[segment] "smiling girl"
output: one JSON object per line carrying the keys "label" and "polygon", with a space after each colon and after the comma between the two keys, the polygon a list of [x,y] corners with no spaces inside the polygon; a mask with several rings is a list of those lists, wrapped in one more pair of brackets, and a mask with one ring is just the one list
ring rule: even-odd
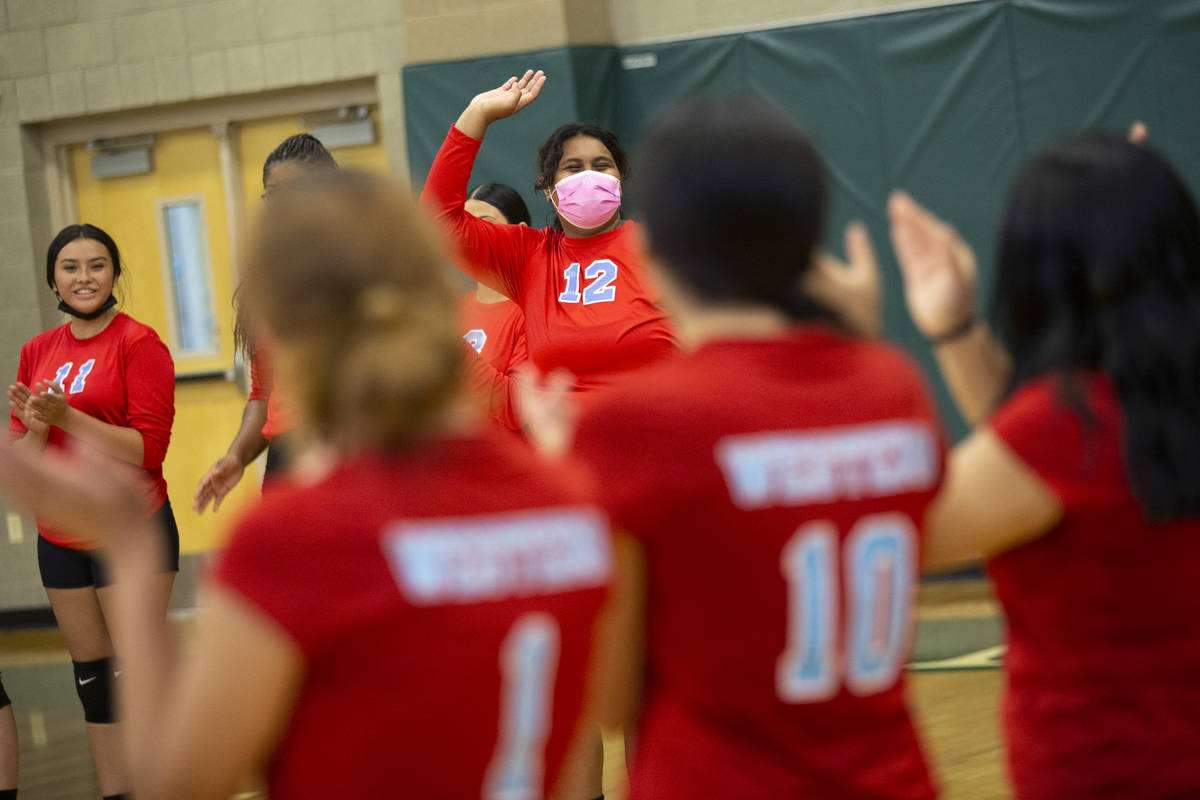
{"label": "smiling girl", "polygon": [[[114,288],[121,274],[120,254],[114,240],[99,227],[84,224],[65,227],[51,242],[47,254],[46,281],[71,321],[34,337],[22,347],[17,380],[8,390],[11,411],[9,437],[13,447],[36,453],[85,445],[116,461],[132,465],[139,474],[147,516],[154,515],[153,530],[164,537],[165,562],[160,564],[153,586],[155,613],[165,614],[178,565],[179,539],[162,472],[174,414],[174,368],[170,352],[152,329],[117,310]],[[73,661],[76,689],[83,706],[91,748],[103,797],[119,797],[129,789],[113,707],[112,688],[117,675],[107,621],[112,600],[109,577],[86,543],[38,521],[38,558],[43,585]]]}

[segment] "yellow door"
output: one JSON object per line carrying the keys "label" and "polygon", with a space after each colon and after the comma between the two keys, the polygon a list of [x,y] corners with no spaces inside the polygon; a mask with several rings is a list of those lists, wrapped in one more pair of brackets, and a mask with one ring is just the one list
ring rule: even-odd
{"label": "yellow door", "polygon": [[[208,127],[155,135],[153,150],[153,170],[147,174],[108,178],[93,178],[90,162],[93,153],[80,144],[73,149],[79,220],[103,227],[115,240],[122,254],[123,311],[154,328],[175,356],[177,377],[175,422],[164,470],[184,552],[203,551],[216,545],[235,510],[258,495],[258,482],[252,468],[216,516],[194,514],[191,500],[196,484],[216,459],[222,456],[237,430],[246,397],[224,374],[233,367],[232,314],[233,273],[217,141]],[[201,210],[211,296],[210,302],[216,346],[211,354],[191,355],[180,352],[178,322],[169,320],[174,292],[164,208],[173,201],[187,201]]]}
{"label": "yellow door", "polygon": [[[181,534],[183,552],[205,551],[221,543],[231,518],[258,495],[258,476],[252,466],[216,517],[210,511],[200,516],[191,511],[191,499],[197,482],[226,450],[239,426],[246,395],[225,376],[233,367],[233,296],[237,275],[230,248],[218,142],[208,127],[155,135],[151,173],[99,179],[92,176],[90,160],[93,153],[80,144],[73,149],[79,220],[101,226],[114,238],[122,252],[124,295],[122,310],[156,329],[177,360],[176,417],[164,472]],[[180,324],[172,310],[175,301],[170,237],[166,234],[165,208],[175,201],[201,207],[205,237],[205,255],[211,281],[211,307],[215,347],[212,353],[190,354],[180,349]],[[243,205],[250,223],[260,207],[262,165],[268,154],[286,138],[307,129],[299,125],[300,114],[245,122],[235,127],[242,169]],[[380,141],[371,145],[337,148],[331,151],[340,165],[388,173],[385,149]],[[378,131],[378,110],[371,111]]]}

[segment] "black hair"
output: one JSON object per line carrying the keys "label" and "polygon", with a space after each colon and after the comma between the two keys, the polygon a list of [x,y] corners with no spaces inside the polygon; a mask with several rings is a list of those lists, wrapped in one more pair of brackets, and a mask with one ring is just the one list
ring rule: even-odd
{"label": "black hair", "polygon": [[523,199],[515,189],[503,183],[491,182],[481,184],[469,193],[468,199],[472,199],[487,203],[499,210],[510,224],[532,224],[531,216]]}
{"label": "black hair", "polygon": [[808,137],[794,121],[757,95],[699,95],[678,104],[651,126],[637,160],[636,192],[641,200],[650,246],[669,271],[702,300],[715,303],[748,303],[773,307],[796,319],[821,319],[836,323],[836,317],[801,291],[801,276],[809,267],[823,230],[826,211],[826,181],[822,161]]}
{"label": "black hair", "polygon": [[[600,141],[613,156],[614,163],[623,180],[628,179],[630,172],[630,159],[622,147],[616,134],[593,123],[576,122],[563,125],[554,131],[539,149],[537,157],[537,180],[534,186],[535,191],[542,192],[552,189],[555,184],[555,176],[562,158],[566,142],[578,136],[590,137]],[[555,213],[550,223],[551,227],[561,230],[561,222]]]}
{"label": "black hair", "polygon": [[299,161],[315,168],[337,168],[337,163],[325,146],[314,136],[308,133],[299,133],[287,138],[274,149],[265,160],[263,167],[262,181],[265,187],[271,167],[277,163],[289,161]]}
{"label": "black hair", "polygon": [[1033,378],[1054,373],[1064,378],[1064,399],[1094,423],[1076,385],[1080,371],[1103,372],[1113,380],[1122,411],[1125,468],[1142,509],[1150,519],[1163,520],[1200,512],[1200,219],[1187,189],[1166,161],[1148,147],[1134,145],[1117,135],[1093,131],[1061,139],[1033,159],[1022,171],[1012,191],[1000,226],[994,301],[997,330],[1014,360],[1012,389]]}
{"label": "black hair", "polygon": [[[270,171],[275,164],[292,161],[298,161],[315,170],[338,170],[337,162],[321,142],[314,136],[308,133],[299,133],[289,137],[279,144],[267,157],[263,164],[262,181],[265,188]],[[235,291],[232,299],[235,313],[234,332],[234,349],[252,357],[254,346],[253,324],[244,312],[240,301],[241,287],[239,286]]]}
{"label": "black hair", "polygon": [[53,290],[57,288],[54,277],[56,261],[62,249],[71,242],[82,239],[89,239],[97,241],[104,245],[108,252],[113,267],[114,277],[114,287],[121,274],[121,264],[119,251],[115,242],[107,232],[96,226],[84,223],[69,225],[62,229],[52,240],[47,250],[46,267],[46,279],[48,286]]}

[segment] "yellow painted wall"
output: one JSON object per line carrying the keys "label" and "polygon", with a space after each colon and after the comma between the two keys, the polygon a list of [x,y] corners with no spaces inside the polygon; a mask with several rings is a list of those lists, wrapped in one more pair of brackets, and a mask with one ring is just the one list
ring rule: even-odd
{"label": "yellow painted wall", "polygon": [[[88,153],[82,144],[72,150],[80,220],[101,226],[112,235],[122,252],[125,312],[150,326],[170,345],[156,202],[168,198],[199,195],[204,198],[218,324],[221,334],[221,358],[176,363],[177,373],[228,368],[232,365],[232,272],[217,142],[207,128],[156,135],[153,173],[100,180],[92,177]],[[195,484],[217,458],[224,454],[238,427],[245,398],[236,385],[222,377],[179,381],[176,386],[176,416],[164,471],[172,504],[180,528],[182,549],[186,552],[204,551],[218,544],[237,509],[258,497],[258,479],[252,467],[218,515],[197,516],[190,508]]]}

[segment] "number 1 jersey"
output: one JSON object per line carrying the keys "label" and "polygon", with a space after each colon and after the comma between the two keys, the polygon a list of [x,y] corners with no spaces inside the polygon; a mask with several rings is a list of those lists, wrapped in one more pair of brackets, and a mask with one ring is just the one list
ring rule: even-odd
{"label": "number 1 jersey", "polygon": [[594,470],[615,528],[631,534],[644,549],[646,569],[646,676],[631,786],[632,798],[929,798],[935,794],[904,699],[902,670],[910,650],[922,517],[940,482],[943,448],[932,402],[915,367],[893,349],[814,326],[800,326],[778,339],[710,342],[695,353],[652,368],[599,400],[580,422],[576,453]]}
{"label": "number 1 jersey", "polygon": [[238,524],[215,569],[213,578],[273,619],[304,654],[305,676],[287,728],[270,762],[270,796],[285,798],[540,798],[553,786],[581,712],[592,630],[610,578],[611,556],[607,519],[562,469],[543,465],[523,442],[483,422],[479,436],[424,440],[399,453],[358,456],[315,485],[281,484]]}

